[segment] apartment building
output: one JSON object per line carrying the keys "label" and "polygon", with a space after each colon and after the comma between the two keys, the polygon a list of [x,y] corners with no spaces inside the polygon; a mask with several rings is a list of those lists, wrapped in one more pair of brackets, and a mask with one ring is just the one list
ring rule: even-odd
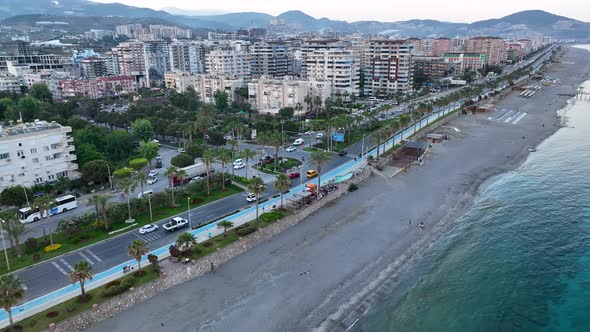
{"label": "apartment building", "polygon": [[20,82],[19,78],[16,77],[11,75],[0,75],[0,91],[4,91],[16,93],[20,93],[21,91],[20,86]]}
{"label": "apartment building", "polygon": [[369,63],[365,65],[364,70],[365,75],[364,90],[364,94],[379,95],[386,95],[398,93],[407,93],[411,91],[413,78],[412,65],[412,44],[404,40],[372,40],[367,43],[365,51],[365,58]]}
{"label": "apartment building", "polygon": [[71,127],[62,126],[54,122],[36,121],[37,122],[20,124],[4,128],[0,126],[0,191],[12,186],[20,185],[28,187],[38,184],[54,182],[63,177],[74,179],[79,178],[78,165],[74,163],[76,159],[74,152],[73,138],[67,135],[72,131]]}
{"label": "apartment building", "polygon": [[107,67],[107,63],[106,59],[99,57],[90,57],[80,60],[80,76],[88,79],[92,79],[100,77],[103,77],[108,75]]}
{"label": "apartment building", "polygon": [[263,76],[268,77],[283,77],[291,74],[289,71],[290,66],[289,48],[286,44],[279,42],[256,42],[250,47],[251,63],[251,73],[252,77],[259,77]]}
{"label": "apartment building", "polygon": [[213,50],[206,55],[206,61],[207,73],[214,76],[225,77],[231,77],[241,79],[249,79],[251,75],[251,69],[250,65],[251,59],[250,54],[244,51],[234,50]]}
{"label": "apartment building", "polygon": [[436,57],[440,57],[444,54],[451,52],[452,46],[452,39],[448,38],[437,38],[432,41],[431,51],[430,52],[429,56]]}
{"label": "apartment building", "polygon": [[308,55],[316,51],[333,50],[346,50],[350,46],[348,43],[334,39],[322,39],[318,40],[307,40],[302,43],[300,48],[301,66],[301,77],[307,77],[306,70],[306,59]]}
{"label": "apartment building", "polygon": [[333,93],[352,95],[359,95],[360,60],[356,54],[351,50],[324,50],[320,49],[307,53],[305,58],[306,78],[311,81],[327,81],[331,83]]}
{"label": "apartment building", "polygon": [[471,69],[476,71],[482,68],[487,62],[487,55],[479,53],[449,53],[442,56],[445,62],[453,66],[455,73],[463,73],[467,69]]}
{"label": "apartment building", "polygon": [[170,44],[170,61],[171,71],[176,72],[186,72],[192,74],[200,74],[205,72],[204,64],[202,60],[200,45],[184,41],[175,41]]}
{"label": "apartment building", "polygon": [[441,57],[413,57],[412,61],[414,69],[414,75],[420,74],[425,76],[430,79],[439,79],[444,77],[447,71],[449,64]]}
{"label": "apartment building", "polygon": [[162,81],[165,73],[171,71],[170,54],[170,49],[168,41],[158,40],[154,41],[148,41],[144,42],[144,51],[146,71],[146,79],[149,85],[153,81]]}
{"label": "apartment building", "polygon": [[73,62],[71,58],[59,55],[47,54],[40,55],[39,53],[35,55],[12,55],[0,56],[0,71],[8,71],[9,62],[19,66],[26,66],[28,70],[34,72],[44,70],[50,70],[71,71],[73,68]]}
{"label": "apartment building", "polygon": [[268,79],[262,78],[248,83],[248,101],[254,109],[263,114],[277,115],[281,108],[291,107],[295,109],[295,115],[304,115],[308,110],[308,106],[305,102],[306,95],[313,98],[318,97],[324,102],[332,93],[331,83],[327,81],[297,80],[290,77],[282,79]]}
{"label": "apartment building", "polygon": [[112,48],[110,52],[107,52],[107,69],[110,75],[132,76],[137,78],[146,76],[146,63],[144,47],[144,43],[135,41],[133,42],[127,42],[121,43],[114,48]]}
{"label": "apartment building", "polygon": [[53,84],[47,84],[56,99],[65,99],[80,95],[86,96],[90,98],[98,98],[106,96],[114,96],[131,93],[136,91],[136,87],[134,78],[130,76],[122,76],[118,77],[102,77],[94,79],[80,79],[58,80],[56,86],[57,90],[52,90]]}
{"label": "apartment building", "polygon": [[506,60],[507,56],[507,45],[504,39],[497,37],[477,37],[466,40],[465,45],[465,51],[469,53],[475,53],[486,54],[487,58],[487,64],[492,65],[499,65]]}

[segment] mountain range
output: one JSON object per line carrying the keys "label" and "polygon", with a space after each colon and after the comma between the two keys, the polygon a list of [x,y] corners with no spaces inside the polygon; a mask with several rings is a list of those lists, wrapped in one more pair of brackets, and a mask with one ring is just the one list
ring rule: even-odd
{"label": "mountain range", "polygon": [[[326,32],[379,34],[396,37],[441,37],[491,35],[512,38],[540,36],[544,35],[562,39],[590,39],[590,23],[552,14],[541,10],[529,10],[498,18],[469,23],[456,23],[433,20],[413,20],[393,22],[366,21],[350,22],[321,18],[317,19],[300,11],[288,11],[277,16],[291,31],[302,32]],[[234,31],[241,28],[266,27],[274,16],[265,13],[247,12],[210,15],[215,11],[186,11],[170,7],[161,11],[124,5],[117,3],[104,4],[85,0],[0,0],[0,18],[7,18],[12,16],[38,14],[53,16],[53,20],[57,20],[61,17],[85,17],[89,16],[100,17],[151,18],[168,21],[198,29],[226,31]]]}

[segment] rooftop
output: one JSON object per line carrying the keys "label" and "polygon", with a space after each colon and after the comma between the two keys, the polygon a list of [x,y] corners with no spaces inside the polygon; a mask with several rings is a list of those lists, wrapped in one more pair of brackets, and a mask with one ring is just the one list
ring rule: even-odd
{"label": "rooftop", "polygon": [[54,121],[50,122],[45,121],[35,120],[35,122],[26,123],[22,123],[5,127],[0,126],[0,139],[3,138],[44,131],[54,129],[58,129],[63,127]]}

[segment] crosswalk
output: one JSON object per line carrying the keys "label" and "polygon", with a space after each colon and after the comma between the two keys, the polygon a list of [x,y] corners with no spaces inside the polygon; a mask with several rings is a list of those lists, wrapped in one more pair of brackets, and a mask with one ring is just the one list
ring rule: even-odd
{"label": "crosswalk", "polygon": [[508,124],[516,125],[528,114],[527,112],[512,110],[505,109],[501,109],[500,111],[499,109],[497,116],[494,117],[496,118],[487,118],[489,119]]}
{"label": "crosswalk", "polygon": [[162,238],[162,236],[156,233],[139,234],[136,233],[135,236],[144,241],[147,242],[155,241],[161,238]]}
{"label": "crosswalk", "polygon": [[[51,263],[58,271],[64,275],[68,275],[74,269],[71,263],[67,261],[63,258],[59,258],[51,262]],[[94,265],[102,261],[102,259],[100,258],[89,249],[77,252],[81,259],[87,261],[89,264]],[[68,256],[74,259],[77,263],[80,259],[75,258],[75,256]]]}

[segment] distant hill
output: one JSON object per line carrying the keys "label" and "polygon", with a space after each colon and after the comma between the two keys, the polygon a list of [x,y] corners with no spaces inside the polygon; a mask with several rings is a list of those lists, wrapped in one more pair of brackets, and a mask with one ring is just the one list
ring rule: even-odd
{"label": "distant hill", "polygon": [[[462,23],[443,22],[434,20],[413,20],[394,22],[384,22],[370,21],[348,22],[310,16],[301,11],[289,11],[277,16],[288,25],[291,31],[297,32],[314,31],[331,31],[343,33],[357,33],[380,34],[397,37],[434,37],[445,36],[449,37],[464,36],[491,35],[512,38],[547,35],[556,38],[590,38],[590,23],[580,21],[538,10],[528,10],[499,18],[480,21],[468,24]],[[196,28],[226,31],[234,31],[240,28],[266,27],[274,16],[268,14],[251,12],[195,16],[198,12],[167,8],[173,13],[124,5],[116,3],[105,4],[84,0],[0,0],[0,19],[17,15],[41,14],[59,16],[96,16],[138,18],[156,18]]]}

